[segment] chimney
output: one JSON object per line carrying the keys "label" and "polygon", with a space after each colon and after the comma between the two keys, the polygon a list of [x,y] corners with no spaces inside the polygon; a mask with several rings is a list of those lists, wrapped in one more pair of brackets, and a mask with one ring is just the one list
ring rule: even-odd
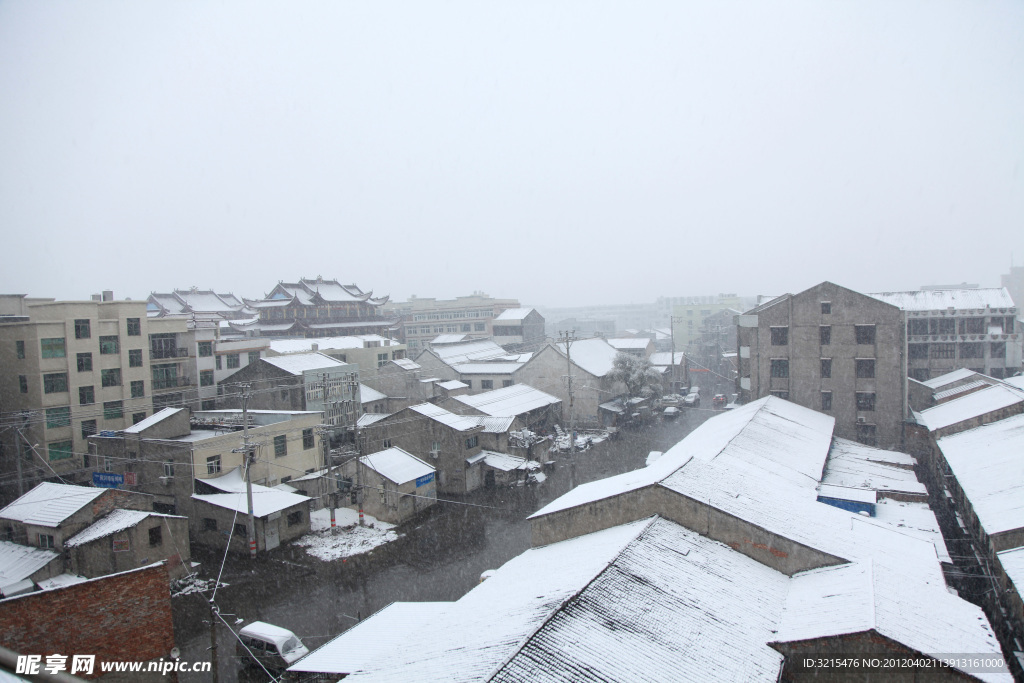
{"label": "chimney", "polygon": [[102,296],[99,294],[92,294],[91,296],[91,300],[94,301],[102,301]]}
{"label": "chimney", "polygon": [[102,301],[106,302],[114,300],[113,291],[111,290],[103,290],[102,295]]}
{"label": "chimney", "polygon": [[311,347],[313,352],[318,352],[319,350],[319,344],[315,342],[311,344]]}

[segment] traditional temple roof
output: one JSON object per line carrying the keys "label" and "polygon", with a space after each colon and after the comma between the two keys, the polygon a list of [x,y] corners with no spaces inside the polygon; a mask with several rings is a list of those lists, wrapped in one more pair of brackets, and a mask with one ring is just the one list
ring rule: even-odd
{"label": "traditional temple roof", "polygon": [[373,306],[383,306],[389,299],[388,295],[374,299],[371,292],[363,292],[356,284],[342,285],[336,280],[327,280],[320,277],[314,279],[301,278],[298,282],[293,283],[279,282],[260,304],[264,307],[270,305],[282,305],[276,302],[283,301],[305,305],[315,305],[327,303],[367,303]]}

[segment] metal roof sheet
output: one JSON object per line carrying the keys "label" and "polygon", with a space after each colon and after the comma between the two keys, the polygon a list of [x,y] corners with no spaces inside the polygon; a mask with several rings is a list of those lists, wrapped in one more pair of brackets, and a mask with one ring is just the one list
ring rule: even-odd
{"label": "metal roof sheet", "polygon": [[24,580],[61,556],[57,551],[22,545],[6,541],[0,541],[0,591]]}
{"label": "metal roof sheet", "polygon": [[309,370],[316,370],[328,368],[335,368],[346,364],[330,356],[317,352],[311,353],[301,353],[262,358],[262,360],[290,374],[298,376]]}
{"label": "metal roof sheet", "polygon": [[55,527],[103,494],[109,489],[44,482],[0,510],[0,518],[11,519],[28,524],[50,527]]}
{"label": "metal roof sheet", "polygon": [[452,398],[491,416],[516,416],[543,407],[560,403],[559,399],[526,384],[517,384],[478,394],[457,396]]}
{"label": "metal roof sheet", "polygon": [[906,311],[933,311],[953,309],[964,310],[973,310],[989,308],[1004,309],[1016,309],[1015,305],[1006,288],[965,288],[961,289],[924,290],[872,293],[866,295],[898,307]]}
{"label": "metal roof sheet", "polygon": [[388,449],[367,455],[360,458],[360,462],[396,484],[400,485],[434,472],[436,468],[398,447],[393,447]]}

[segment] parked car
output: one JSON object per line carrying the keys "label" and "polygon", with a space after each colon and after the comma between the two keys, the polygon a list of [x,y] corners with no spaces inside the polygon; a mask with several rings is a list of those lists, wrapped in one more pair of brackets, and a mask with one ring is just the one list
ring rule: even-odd
{"label": "parked car", "polygon": [[728,402],[727,397],[723,394],[716,394],[712,400],[712,407],[715,409],[725,409]]}
{"label": "parked car", "polygon": [[700,397],[699,393],[689,393],[684,399],[683,405],[686,407],[695,408],[699,407],[700,403]]}
{"label": "parked car", "polygon": [[309,652],[296,635],[288,630],[265,622],[255,621],[239,630],[239,640],[236,644],[236,653],[244,664],[257,666],[257,661],[269,670],[281,671],[295,663]]}
{"label": "parked car", "polygon": [[663,409],[662,415],[664,419],[674,419],[678,417],[680,413],[679,409],[673,406],[669,406]]}
{"label": "parked car", "polygon": [[684,395],[674,394],[669,394],[664,396],[660,400],[660,405],[663,407],[667,407],[671,406],[678,407],[682,405],[684,399]]}

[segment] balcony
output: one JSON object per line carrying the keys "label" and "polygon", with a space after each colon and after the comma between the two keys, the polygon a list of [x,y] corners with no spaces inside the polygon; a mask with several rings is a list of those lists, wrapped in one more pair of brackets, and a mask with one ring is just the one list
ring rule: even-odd
{"label": "balcony", "polygon": [[152,388],[154,391],[190,386],[191,384],[190,378],[182,376],[180,377],[170,377],[156,378],[152,380]]}
{"label": "balcony", "polygon": [[185,358],[189,357],[188,348],[150,348],[150,359],[153,360],[164,359]]}

